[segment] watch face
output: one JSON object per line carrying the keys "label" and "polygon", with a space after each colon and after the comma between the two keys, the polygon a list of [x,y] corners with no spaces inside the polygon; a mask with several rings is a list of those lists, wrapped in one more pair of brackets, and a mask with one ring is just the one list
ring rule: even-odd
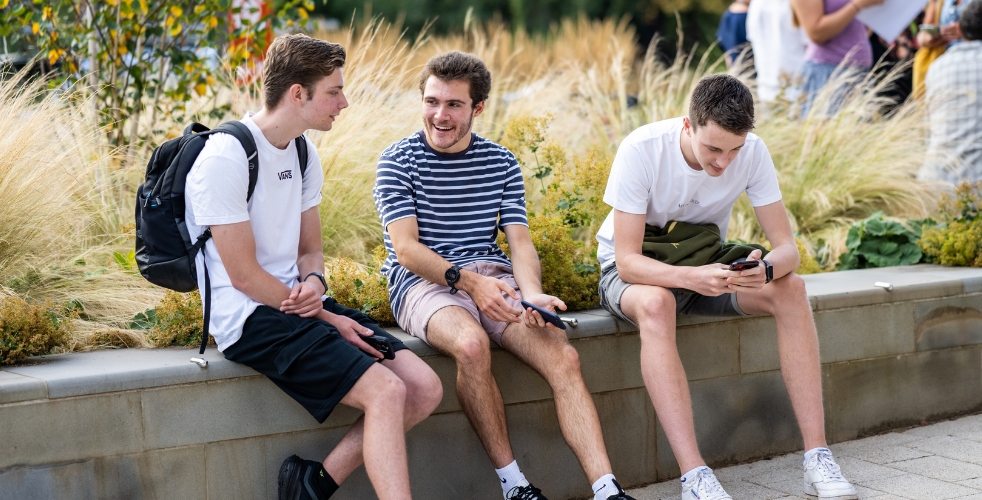
{"label": "watch face", "polygon": [[459,278],[459,268],[456,266],[449,268],[445,273],[445,278],[448,284],[452,284],[456,282]]}

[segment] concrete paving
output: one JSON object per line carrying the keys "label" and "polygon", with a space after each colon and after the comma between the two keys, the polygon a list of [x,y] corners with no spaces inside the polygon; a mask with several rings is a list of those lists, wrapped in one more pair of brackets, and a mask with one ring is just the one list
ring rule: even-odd
{"label": "concrete paving", "polygon": [[[830,447],[845,476],[857,487],[860,499],[892,500],[896,499],[923,500],[957,499],[962,500],[982,500],[982,413],[956,419],[852,441],[835,444]],[[736,500],[770,500],[815,499],[804,495],[802,484],[802,463],[803,455],[799,452],[746,464],[716,469],[715,473],[726,490]],[[680,495],[680,484],[676,479],[627,491],[638,500],[677,500]]]}

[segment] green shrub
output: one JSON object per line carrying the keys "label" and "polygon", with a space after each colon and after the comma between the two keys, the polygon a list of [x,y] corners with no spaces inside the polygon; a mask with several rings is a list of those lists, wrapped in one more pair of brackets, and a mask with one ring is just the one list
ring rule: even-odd
{"label": "green shrub", "polygon": [[387,288],[387,278],[378,271],[387,256],[385,246],[379,245],[373,250],[373,261],[371,265],[362,266],[347,258],[337,258],[326,263],[326,275],[330,290],[330,294],[340,305],[359,310],[369,316],[382,326],[395,326],[395,320],[390,306]]}
{"label": "green shrub", "polygon": [[800,263],[798,268],[795,272],[799,275],[815,274],[823,272],[823,269],[814,256],[810,253],[806,244],[802,239],[797,238],[795,239],[800,258]]}
{"label": "green shrub", "polygon": [[975,184],[961,183],[952,194],[945,195],[940,202],[939,209],[942,222],[936,226],[926,229],[918,243],[923,252],[934,261],[946,266],[963,266],[982,267],[982,213],[982,181]]}
{"label": "green shrub", "polygon": [[[180,346],[193,346],[200,345],[203,320],[201,299],[198,291],[190,292],[185,294],[172,291],[167,291],[156,307],[136,316],[130,326],[136,329],[148,329],[151,342],[157,347]],[[214,346],[214,340],[209,338],[209,344]]]}
{"label": "green shrub", "polygon": [[853,225],[849,230],[846,243],[847,251],[839,257],[838,270],[858,269],[916,264],[922,260],[922,252],[916,243],[920,237],[920,227],[915,224],[905,225],[895,221],[885,220],[883,212],[877,212],[868,218]]}
{"label": "green shrub", "polygon": [[17,363],[24,360],[28,357],[50,353],[54,348],[65,344],[73,327],[72,318],[64,316],[64,311],[55,306],[50,300],[40,304],[31,304],[19,298],[11,296],[0,299],[0,365]]}
{"label": "green shrub", "polygon": [[[549,216],[538,214],[529,217],[531,240],[538,253],[541,267],[543,292],[559,298],[565,302],[568,310],[582,310],[597,307],[599,302],[597,291],[599,279],[599,266],[595,256],[585,251],[585,246],[571,237],[569,227],[561,217],[556,215]],[[505,252],[510,254],[510,249],[503,236],[499,234],[499,244]]]}

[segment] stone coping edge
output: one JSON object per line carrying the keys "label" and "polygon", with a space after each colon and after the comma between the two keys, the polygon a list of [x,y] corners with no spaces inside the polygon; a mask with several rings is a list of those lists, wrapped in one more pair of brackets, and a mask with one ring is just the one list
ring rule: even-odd
{"label": "stone coping edge", "polygon": [[[104,350],[34,357],[26,364],[4,367],[0,372],[0,404],[46,399],[54,399],[194,383],[217,381],[242,377],[259,377],[257,373],[247,367],[228,361],[215,348],[209,348],[203,357],[209,361],[206,370],[191,362],[189,358],[198,356],[195,348],[168,348],[164,349],[130,349]],[[846,271],[804,276],[811,304],[814,311],[970,294],[982,292],[982,269],[945,267],[933,265],[912,266]],[[578,320],[578,327],[568,329],[570,340],[631,333],[638,331],[633,325],[615,318],[602,309],[563,314]],[[388,329],[420,357],[437,356],[437,352],[418,339],[397,328]],[[678,324],[682,326],[734,320],[730,318],[680,317]],[[892,290],[874,286],[875,282],[891,283]]]}

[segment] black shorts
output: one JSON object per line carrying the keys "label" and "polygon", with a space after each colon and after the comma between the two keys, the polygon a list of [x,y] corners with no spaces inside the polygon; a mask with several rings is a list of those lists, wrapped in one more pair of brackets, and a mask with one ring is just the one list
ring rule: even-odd
{"label": "black shorts", "polygon": [[[260,306],[246,320],[241,338],[223,351],[226,359],[249,366],[267,377],[314,416],[322,424],[344,396],[376,360],[342,338],[335,327],[324,321],[283,313],[267,306]],[[331,297],[323,302],[324,309],[335,314],[347,316],[391,341],[394,351],[407,349],[403,343],[385,331],[366,315],[359,311],[341,306]]]}

